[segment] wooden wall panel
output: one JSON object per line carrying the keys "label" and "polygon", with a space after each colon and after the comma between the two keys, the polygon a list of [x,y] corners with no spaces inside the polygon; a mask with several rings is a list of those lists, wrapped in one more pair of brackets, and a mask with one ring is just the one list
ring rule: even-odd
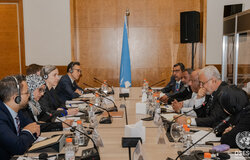
{"label": "wooden wall panel", "polygon": [[2,78],[10,74],[16,74],[20,73],[19,52],[18,21],[18,5],[16,4],[6,4],[0,3],[0,23],[1,21],[0,28],[0,56],[1,67],[0,72],[0,78]]}
{"label": "wooden wall panel", "polygon": [[[122,41],[123,27],[125,12],[127,8],[130,10],[129,23],[129,42],[131,62],[132,78],[132,86],[141,86],[142,82],[144,78],[148,79],[151,84],[157,81],[165,78],[169,79],[171,75],[172,67],[176,62],[183,62],[187,67],[191,67],[191,44],[180,44],[180,12],[193,10],[200,11],[203,6],[201,0],[118,0],[72,0],[71,3],[75,6],[71,6],[74,22],[72,26],[74,29],[74,38],[73,36],[74,48],[75,60],[79,60],[82,64],[82,76],[80,83],[84,82],[94,86],[100,86],[92,80],[94,76],[101,80],[107,79],[110,84],[115,86],[119,86],[119,75]],[[202,43],[197,43],[196,47],[195,68],[200,67],[202,63]]]}

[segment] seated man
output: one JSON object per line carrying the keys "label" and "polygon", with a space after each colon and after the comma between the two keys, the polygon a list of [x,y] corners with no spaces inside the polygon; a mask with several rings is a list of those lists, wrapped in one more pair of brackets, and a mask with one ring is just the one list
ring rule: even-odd
{"label": "seated man", "polygon": [[56,88],[56,92],[59,97],[63,103],[67,100],[72,100],[73,98],[77,98],[81,95],[83,94],[83,89],[79,87],[75,81],[78,80],[79,80],[81,74],[80,63],[78,62],[70,62],[67,68],[67,74],[61,77],[61,78]]}
{"label": "seated man", "polygon": [[[180,102],[179,102],[176,100],[175,99],[172,103],[172,106],[175,112],[180,113],[180,112],[182,113],[189,112],[189,113],[185,114],[187,115],[197,117],[197,116],[200,117],[198,110],[202,105],[205,100],[205,97],[206,93],[204,89],[205,88],[200,88],[200,86],[198,76],[200,69],[197,69],[191,73],[190,82],[189,80],[189,85],[193,91],[191,99],[188,99],[184,101]],[[190,110],[194,110],[192,111]]]}
{"label": "seated man", "polygon": [[26,69],[26,75],[35,74],[40,75],[40,73],[42,69],[43,66],[36,64],[30,64]]}
{"label": "seated man", "polygon": [[20,110],[26,107],[29,97],[28,87],[24,77],[19,75],[20,76],[12,76],[6,77],[0,81],[0,151],[1,159],[10,159],[14,155],[20,155],[24,154],[27,150],[33,143],[40,134],[40,126],[35,123],[30,123],[29,119],[25,118]]}
{"label": "seated man", "polygon": [[222,88],[228,84],[226,83],[221,81],[220,76],[220,74],[216,67],[212,66],[207,66],[202,69],[199,73],[199,79],[200,87],[205,89],[206,90],[206,94],[209,95],[209,98],[206,98],[204,104],[200,109],[202,113],[205,113],[205,116],[200,118],[192,118],[183,116],[178,118],[177,122],[181,124],[188,124],[200,126],[205,127],[214,127],[224,119],[227,117],[226,113],[223,111],[218,101],[219,95],[219,93],[224,89]]}
{"label": "seated man", "polygon": [[170,93],[178,92],[183,85],[181,81],[182,73],[185,69],[185,67],[182,63],[178,63],[173,66],[173,75],[172,75],[169,83],[162,89],[161,88],[161,92],[162,92],[168,95]]}
{"label": "seated man", "polygon": [[164,102],[165,103],[171,104],[171,102],[172,102],[176,99],[178,101],[182,101],[188,99],[190,99],[192,95],[192,91],[189,85],[187,84],[189,83],[191,74],[193,70],[189,68],[187,69],[186,69],[182,72],[181,77],[181,81],[182,87],[176,91],[171,93],[169,93],[163,96],[161,96],[160,100]]}

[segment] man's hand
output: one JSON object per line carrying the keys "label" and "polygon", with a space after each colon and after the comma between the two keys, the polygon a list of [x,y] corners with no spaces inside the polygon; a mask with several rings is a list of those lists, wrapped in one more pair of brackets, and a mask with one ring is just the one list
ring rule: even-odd
{"label": "man's hand", "polygon": [[166,95],[162,96],[159,100],[165,103],[169,102],[168,101],[168,97],[169,96]]}
{"label": "man's hand", "polygon": [[[178,124],[187,124],[187,117],[183,116],[181,117],[179,117],[179,118],[175,120]],[[175,119],[178,115],[175,115],[177,116],[174,116]]]}
{"label": "man's hand", "polygon": [[79,111],[79,109],[77,108],[72,108],[67,110],[69,116],[70,115],[76,115]]}
{"label": "man's hand", "polygon": [[80,95],[83,95],[81,90],[77,89],[74,91]]}
{"label": "man's hand", "polygon": [[172,103],[172,107],[175,112],[180,113],[181,109],[183,106],[183,102],[179,102],[175,99]]}
{"label": "man's hand", "polygon": [[197,94],[197,99],[199,99],[205,96],[206,94],[206,89],[204,88],[200,88]]}
{"label": "man's hand", "polygon": [[[66,119],[64,122],[70,125],[74,124],[73,123],[73,120],[71,119]],[[67,125],[63,123],[62,123],[62,127],[65,128],[71,127]]]}
{"label": "man's hand", "polygon": [[24,127],[23,129],[30,131],[32,134],[36,133],[38,137],[40,134],[40,124],[39,126],[36,122],[32,122],[34,123],[31,123]]}
{"label": "man's hand", "polygon": [[226,128],[223,133],[224,134],[225,134],[231,131],[233,128],[231,125],[230,127]]}

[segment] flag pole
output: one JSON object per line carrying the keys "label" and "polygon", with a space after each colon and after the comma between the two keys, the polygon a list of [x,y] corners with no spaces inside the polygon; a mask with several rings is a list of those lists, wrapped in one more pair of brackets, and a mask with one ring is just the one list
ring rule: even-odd
{"label": "flag pole", "polygon": [[126,10],[126,15],[127,23],[126,21],[127,27],[127,33],[128,35],[127,35],[129,39],[129,21],[130,12],[128,8]]}

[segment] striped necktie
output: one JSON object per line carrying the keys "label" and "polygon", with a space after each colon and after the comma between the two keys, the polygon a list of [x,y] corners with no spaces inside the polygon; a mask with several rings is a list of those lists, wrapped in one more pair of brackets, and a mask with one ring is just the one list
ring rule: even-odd
{"label": "striped necktie", "polygon": [[15,117],[15,118],[17,126],[17,135],[19,135],[20,131],[20,120],[18,116]]}

